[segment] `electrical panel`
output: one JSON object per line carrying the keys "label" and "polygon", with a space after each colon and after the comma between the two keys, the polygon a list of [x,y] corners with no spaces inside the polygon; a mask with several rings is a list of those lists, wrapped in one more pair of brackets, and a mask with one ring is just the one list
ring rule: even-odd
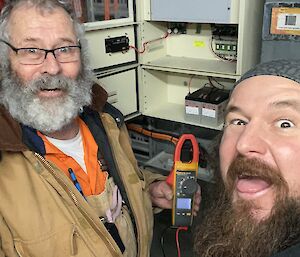
{"label": "electrical panel", "polygon": [[212,24],[212,48],[217,56],[225,60],[232,61],[236,60],[237,59],[238,35],[238,26],[236,25],[228,25]]}
{"label": "electrical panel", "polygon": [[[185,98],[189,93],[200,90],[208,84],[208,77],[213,78],[216,86],[228,91],[242,74],[259,62],[261,45],[261,28],[263,17],[263,8],[264,4],[262,0],[185,0],[135,0],[136,21],[111,18],[109,25],[106,20],[101,23],[97,22],[89,22],[85,24],[91,57],[91,65],[97,76],[99,83],[103,83],[109,93],[110,101],[120,109],[130,119],[141,114],[148,117],[162,119],[221,131],[222,125],[221,110],[218,105],[223,103],[216,104],[216,109],[207,102],[201,112],[202,118],[186,115],[186,105]],[[131,15],[131,8],[129,3],[133,1],[128,0],[128,10]],[[107,14],[115,11],[107,8]],[[110,7],[114,6],[111,1],[107,1]],[[135,72],[123,73],[128,70],[135,70]],[[131,83],[134,77],[136,83]]]}
{"label": "electrical panel", "polygon": [[135,45],[135,34],[133,26],[120,26],[122,27],[99,29],[95,29],[89,30],[89,27],[87,27],[86,38],[88,41],[91,59],[91,64],[92,68],[96,71],[106,69],[117,66],[124,65],[131,63],[136,62],[136,55],[134,51],[128,51],[129,47]]}
{"label": "electrical panel", "polygon": [[184,0],[186,1],[178,0],[151,0],[151,20],[162,21],[196,22],[211,23],[232,23],[236,22],[234,18],[237,7],[238,1],[232,0],[209,0],[211,1],[203,0]]}
{"label": "electrical panel", "polygon": [[[141,118],[141,125],[150,129],[154,125],[160,131],[166,130],[176,137],[177,132],[184,133],[188,132],[195,134],[203,146],[206,141],[205,149],[209,155],[213,154],[209,134],[219,134],[223,127],[224,112],[228,99],[230,89],[242,74],[259,62],[261,45],[261,31],[264,1],[257,0],[135,0],[135,9],[132,0],[120,1],[103,1],[90,1],[75,0],[79,3],[86,3],[88,21],[85,25],[87,38],[91,52],[91,67],[95,70],[96,82],[103,86],[108,93],[108,101],[120,110],[125,116],[127,123]],[[169,172],[173,164],[171,159],[166,156],[171,153],[166,145],[155,140],[145,139],[141,140],[141,134],[133,138],[135,154],[140,164],[160,169]],[[214,165],[208,164],[199,168],[197,177],[207,181],[212,181],[214,172]],[[128,9],[121,16],[123,6]],[[290,18],[288,24],[292,23],[294,19]]]}

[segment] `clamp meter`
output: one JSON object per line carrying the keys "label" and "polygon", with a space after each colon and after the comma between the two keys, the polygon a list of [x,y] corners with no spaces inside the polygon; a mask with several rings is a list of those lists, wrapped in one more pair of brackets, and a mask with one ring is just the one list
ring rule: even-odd
{"label": "clamp meter", "polygon": [[[194,196],[198,188],[197,179],[198,166],[199,154],[199,150],[198,143],[194,135],[190,134],[183,134],[176,145],[174,157],[174,164],[173,169],[168,177],[166,181],[173,188],[173,192],[174,198],[173,197],[172,220],[172,225],[180,227],[181,226],[189,226],[192,224],[193,216],[193,212]],[[192,159],[187,162],[181,162],[181,153],[184,143],[189,140],[192,144]]]}

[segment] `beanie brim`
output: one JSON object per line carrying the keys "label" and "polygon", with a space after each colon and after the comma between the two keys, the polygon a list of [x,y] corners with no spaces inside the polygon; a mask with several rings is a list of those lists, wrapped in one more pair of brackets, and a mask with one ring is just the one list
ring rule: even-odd
{"label": "beanie brim", "polygon": [[243,81],[249,78],[262,75],[267,75],[278,76],[286,78],[294,81],[300,83],[300,60],[292,60],[282,59],[280,60],[275,60],[259,64],[252,69],[247,72],[235,83],[234,87]]}

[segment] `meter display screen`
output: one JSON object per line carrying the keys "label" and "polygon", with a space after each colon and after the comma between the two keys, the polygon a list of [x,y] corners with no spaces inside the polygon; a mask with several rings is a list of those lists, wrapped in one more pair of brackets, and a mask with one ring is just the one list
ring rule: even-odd
{"label": "meter display screen", "polygon": [[190,198],[178,198],[177,201],[177,209],[191,209],[191,205],[192,199]]}

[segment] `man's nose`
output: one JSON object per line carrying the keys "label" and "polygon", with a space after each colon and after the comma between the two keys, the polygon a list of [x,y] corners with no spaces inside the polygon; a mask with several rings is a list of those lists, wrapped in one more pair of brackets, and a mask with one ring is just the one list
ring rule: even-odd
{"label": "man's nose", "polygon": [[59,62],[57,60],[52,52],[48,52],[44,61],[42,65],[42,73],[47,73],[51,75],[58,75],[61,70],[61,66]]}
{"label": "man's nose", "polygon": [[236,147],[238,152],[243,156],[249,157],[249,158],[253,157],[257,157],[259,155],[264,155],[267,151],[267,147],[268,145],[266,139],[267,141],[267,135],[268,134],[264,133],[264,130],[261,125],[257,124],[252,124],[251,122],[246,125],[244,130],[243,131],[240,135],[238,139]]}

